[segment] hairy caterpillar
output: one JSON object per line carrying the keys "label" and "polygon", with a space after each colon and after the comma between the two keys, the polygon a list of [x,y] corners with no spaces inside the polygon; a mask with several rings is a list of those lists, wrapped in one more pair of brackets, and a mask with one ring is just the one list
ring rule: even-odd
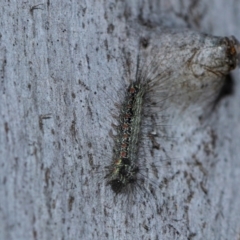
{"label": "hairy caterpillar", "polygon": [[121,112],[120,120],[119,122],[121,123],[118,129],[118,139],[116,139],[116,144],[114,152],[114,159],[116,159],[110,167],[110,171],[106,177],[109,178],[108,184],[110,184],[113,191],[118,194],[125,190],[129,185],[133,184],[137,180],[135,175],[139,172],[139,168],[136,163],[137,157],[137,152],[139,137],[140,127],[141,123],[142,105],[143,97],[145,93],[145,88],[140,84],[136,82],[130,85],[127,90],[126,98],[123,104]]}

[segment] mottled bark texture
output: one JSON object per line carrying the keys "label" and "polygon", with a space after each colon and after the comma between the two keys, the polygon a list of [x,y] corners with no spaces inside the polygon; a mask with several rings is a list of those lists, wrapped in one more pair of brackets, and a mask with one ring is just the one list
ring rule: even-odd
{"label": "mottled bark texture", "polygon": [[[221,55],[218,60],[211,61],[213,48],[206,48],[212,44],[222,54],[223,47],[217,40],[183,30],[187,28],[212,35],[225,36],[234,35],[240,39],[240,1],[206,0],[91,1],[64,1],[60,0],[26,1],[0,0],[0,239],[6,240],[47,239],[124,239],[240,239],[240,193],[239,189],[240,171],[240,110],[239,106],[240,96],[239,71],[227,76],[224,90],[218,95],[226,74],[231,67],[231,63],[222,61],[225,57]],[[139,162],[141,177],[135,192],[124,195],[115,196],[104,178],[107,166],[112,162],[114,139],[110,133],[117,134],[114,129],[128,83],[136,78],[137,70],[143,73],[145,81],[152,76],[153,81],[143,106],[144,113],[139,144]]]}

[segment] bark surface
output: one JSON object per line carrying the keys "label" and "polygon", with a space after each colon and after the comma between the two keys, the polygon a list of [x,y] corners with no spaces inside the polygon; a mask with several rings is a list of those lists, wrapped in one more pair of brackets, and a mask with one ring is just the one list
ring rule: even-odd
{"label": "bark surface", "polygon": [[[222,99],[204,124],[189,110],[176,113],[175,109],[168,111],[171,120],[171,137],[162,141],[153,151],[163,159],[166,154],[162,149],[166,148],[171,164],[170,168],[163,167],[165,160],[156,163],[156,171],[152,170],[147,173],[151,188],[147,193],[143,191],[137,192],[136,199],[121,198],[116,200],[111,190],[105,185],[104,168],[112,162],[113,139],[109,136],[109,132],[116,121],[113,117],[116,109],[115,103],[119,104],[123,101],[126,82],[135,77],[137,62],[138,41],[128,40],[129,29],[140,29],[129,33],[137,38],[142,35],[141,28],[154,29],[153,25],[168,27],[187,27],[197,31],[220,36],[234,35],[240,40],[240,2],[233,0],[197,0],[99,1],[88,0],[84,1],[14,1],[0,0],[0,179],[0,239],[6,240],[47,239],[192,239],[240,239],[240,193],[239,189],[240,171],[240,107],[240,83],[239,70],[230,75],[234,82],[232,94]],[[150,148],[149,158],[155,159]]]}

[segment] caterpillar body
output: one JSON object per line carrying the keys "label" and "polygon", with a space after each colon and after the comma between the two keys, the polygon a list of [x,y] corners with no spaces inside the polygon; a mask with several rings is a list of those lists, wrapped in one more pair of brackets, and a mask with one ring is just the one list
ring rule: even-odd
{"label": "caterpillar body", "polygon": [[137,180],[136,175],[139,171],[139,168],[136,162],[137,160],[137,156],[139,137],[141,122],[142,107],[143,97],[145,92],[145,88],[140,84],[136,82],[131,84],[128,88],[126,98],[122,108],[120,119],[120,125],[118,129],[118,137],[114,151],[114,159],[116,159],[110,167],[110,173],[107,174],[108,182],[111,186],[112,190],[117,194],[123,192],[127,186],[131,186]]}

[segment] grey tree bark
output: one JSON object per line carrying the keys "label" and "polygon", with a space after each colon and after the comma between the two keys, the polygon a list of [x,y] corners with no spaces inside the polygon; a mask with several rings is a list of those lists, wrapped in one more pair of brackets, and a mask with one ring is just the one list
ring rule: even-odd
{"label": "grey tree bark", "polygon": [[143,141],[151,159],[156,163],[156,172],[145,169],[150,188],[133,194],[134,200],[119,196],[115,197],[110,188],[105,184],[104,169],[112,160],[113,139],[109,135],[115,120],[112,113],[119,112],[114,103],[121,103],[129,79],[134,79],[137,65],[138,40],[147,27],[147,32],[155,32],[155,25],[169,29],[185,27],[201,32],[221,36],[235,35],[240,40],[240,2],[234,0],[226,1],[222,0],[138,1],[49,1],[13,1],[1,0],[0,5],[0,114],[0,239],[8,240],[21,239],[240,239],[240,193],[238,187],[240,176],[240,112],[239,108],[240,96],[239,71],[235,71],[232,75],[234,82],[234,93],[221,100],[211,115],[203,124],[199,117],[199,112],[191,109],[175,111],[171,106],[169,112],[171,122],[164,132],[168,137],[156,137],[158,144],[155,154],[170,156],[171,167],[164,167],[164,160],[158,162],[149,149],[147,140]]}

